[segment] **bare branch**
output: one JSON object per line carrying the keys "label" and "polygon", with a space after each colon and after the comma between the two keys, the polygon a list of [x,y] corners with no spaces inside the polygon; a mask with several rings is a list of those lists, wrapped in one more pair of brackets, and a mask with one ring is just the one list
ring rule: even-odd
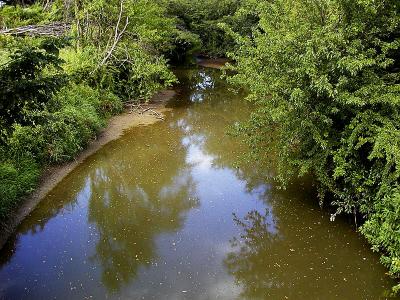
{"label": "bare branch", "polygon": [[119,32],[119,28],[121,20],[123,13],[123,0],[121,0],[120,5],[120,10],[118,20],[115,29],[114,41],[110,48],[107,52],[105,56],[99,66],[99,67],[105,64],[112,54],[115,48],[120,40],[126,29],[129,23],[129,18],[127,15],[126,19],[125,24],[122,30],[120,31]]}

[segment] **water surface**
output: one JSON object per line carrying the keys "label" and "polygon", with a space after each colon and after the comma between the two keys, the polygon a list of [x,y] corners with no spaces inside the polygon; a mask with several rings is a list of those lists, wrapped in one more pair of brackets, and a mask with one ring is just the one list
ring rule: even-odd
{"label": "water surface", "polygon": [[385,270],[379,263],[378,258],[345,220],[329,221],[329,215],[318,208],[315,194],[307,181],[298,181],[284,191],[267,179],[271,172],[257,162],[238,164],[238,159],[246,149],[235,139],[225,134],[229,126],[248,117],[250,110],[241,93],[234,94],[220,78],[219,71],[200,68],[176,70],[181,82],[177,95],[170,104],[176,108],[167,115],[165,122],[133,129],[120,139],[109,144],[89,158],[56,187],[21,225],[15,235],[0,253],[0,299],[267,299],[383,299],[393,283],[385,274]]}

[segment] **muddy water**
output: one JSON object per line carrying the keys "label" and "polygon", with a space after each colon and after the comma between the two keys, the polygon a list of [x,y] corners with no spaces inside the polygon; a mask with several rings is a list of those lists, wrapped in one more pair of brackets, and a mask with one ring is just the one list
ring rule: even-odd
{"label": "muddy water", "polygon": [[319,210],[315,196],[307,182],[297,182],[284,192],[266,179],[269,172],[256,162],[237,164],[238,157],[246,150],[234,139],[225,134],[229,126],[248,117],[250,109],[243,100],[243,95],[230,92],[216,70],[196,68],[177,71],[181,82],[177,95],[169,105],[176,108],[167,115],[166,121],[132,130],[120,139],[109,144],[89,158],[56,187],[21,225],[15,235],[0,253],[0,299],[274,299],[384,299],[386,293],[393,283],[385,275],[385,269],[380,265],[377,257],[345,220],[329,221],[329,215]]}

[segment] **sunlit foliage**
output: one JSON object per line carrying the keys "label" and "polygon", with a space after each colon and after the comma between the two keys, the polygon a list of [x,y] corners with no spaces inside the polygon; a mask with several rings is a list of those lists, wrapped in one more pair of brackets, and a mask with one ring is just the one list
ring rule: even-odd
{"label": "sunlit foliage", "polygon": [[257,154],[265,158],[272,152],[278,157],[278,170],[282,182],[286,182],[291,176],[312,173],[319,182],[321,202],[328,200],[337,207],[337,213],[361,214],[362,218],[367,221],[361,230],[372,244],[374,249],[384,252],[382,260],[393,276],[399,277],[400,238],[399,231],[398,191],[400,170],[400,61],[399,57],[400,37],[400,3],[396,1],[326,1],[279,0],[271,2],[262,2],[257,7],[260,21],[251,38],[245,36],[235,35],[240,47],[232,56],[238,63],[234,68],[238,73],[229,80],[249,88],[250,98],[258,108],[249,122],[240,129],[248,136],[248,140]]}
{"label": "sunlit foliage", "polygon": [[[311,174],[318,180],[321,203],[333,204],[337,209],[333,217],[340,213],[353,214],[373,249],[382,253],[382,260],[393,277],[400,277],[399,195],[400,171],[400,2],[396,0],[284,0],[266,1],[244,0],[203,0],[199,1],[177,0],[67,0],[49,1],[29,1],[30,6],[16,1],[0,8],[0,25],[1,29],[32,24],[45,24],[56,21],[71,24],[71,32],[67,33],[69,44],[62,44],[56,39],[0,37],[0,201],[0,221],[5,217],[21,196],[33,189],[41,170],[47,164],[71,159],[88,143],[105,124],[108,117],[121,110],[123,101],[146,101],[157,91],[172,85],[176,80],[167,63],[183,61],[189,54],[197,53],[209,56],[225,56],[228,51],[235,62],[232,67],[236,73],[228,80],[249,90],[249,99],[255,103],[256,111],[248,122],[237,129],[246,135],[257,159],[274,159],[280,180],[284,185],[293,176]],[[400,290],[400,284],[394,290]]]}
{"label": "sunlit foliage", "polygon": [[0,196],[0,222],[4,221],[23,195],[32,191],[45,165],[73,159],[96,135],[111,115],[121,111],[124,101],[147,101],[156,92],[171,85],[176,80],[167,63],[167,57],[173,53],[178,40],[181,44],[188,37],[187,49],[191,48],[190,36],[184,34],[176,27],[176,18],[166,15],[167,3],[162,1],[131,0],[111,1],[74,1],[37,2],[22,6],[18,2],[0,7],[0,29],[29,25],[40,25],[56,22],[71,24],[71,31],[62,37],[50,38],[19,36],[0,36],[0,135],[0,174],[2,190]]}

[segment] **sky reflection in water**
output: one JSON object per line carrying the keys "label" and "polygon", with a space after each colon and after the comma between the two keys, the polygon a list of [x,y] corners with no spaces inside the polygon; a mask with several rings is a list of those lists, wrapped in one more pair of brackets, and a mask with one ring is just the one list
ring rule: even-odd
{"label": "sky reflection in water", "polygon": [[176,70],[181,82],[176,98],[170,103],[177,108],[168,115],[165,122],[150,126],[134,129],[119,140],[111,143],[88,159],[52,191],[33,213],[20,226],[17,233],[0,254],[0,298],[11,299],[81,299],[86,298],[103,299],[300,299],[376,299],[383,296],[392,283],[384,274],[385,270],[379,263],[377,258],[347,223],[340,219],[335,223],[329,222],[329,216],[318,209],[314,193],[307,182],[297,182],[284,192],[265,179],[268,171],[255,162],[242,164],[240,168],[236,167],[237,160],[246,148],[225,134],[229,126],[249,116],[249,107],[243,100],[243,95],[231,93],[216,71],[201,68],[196,69]]}

